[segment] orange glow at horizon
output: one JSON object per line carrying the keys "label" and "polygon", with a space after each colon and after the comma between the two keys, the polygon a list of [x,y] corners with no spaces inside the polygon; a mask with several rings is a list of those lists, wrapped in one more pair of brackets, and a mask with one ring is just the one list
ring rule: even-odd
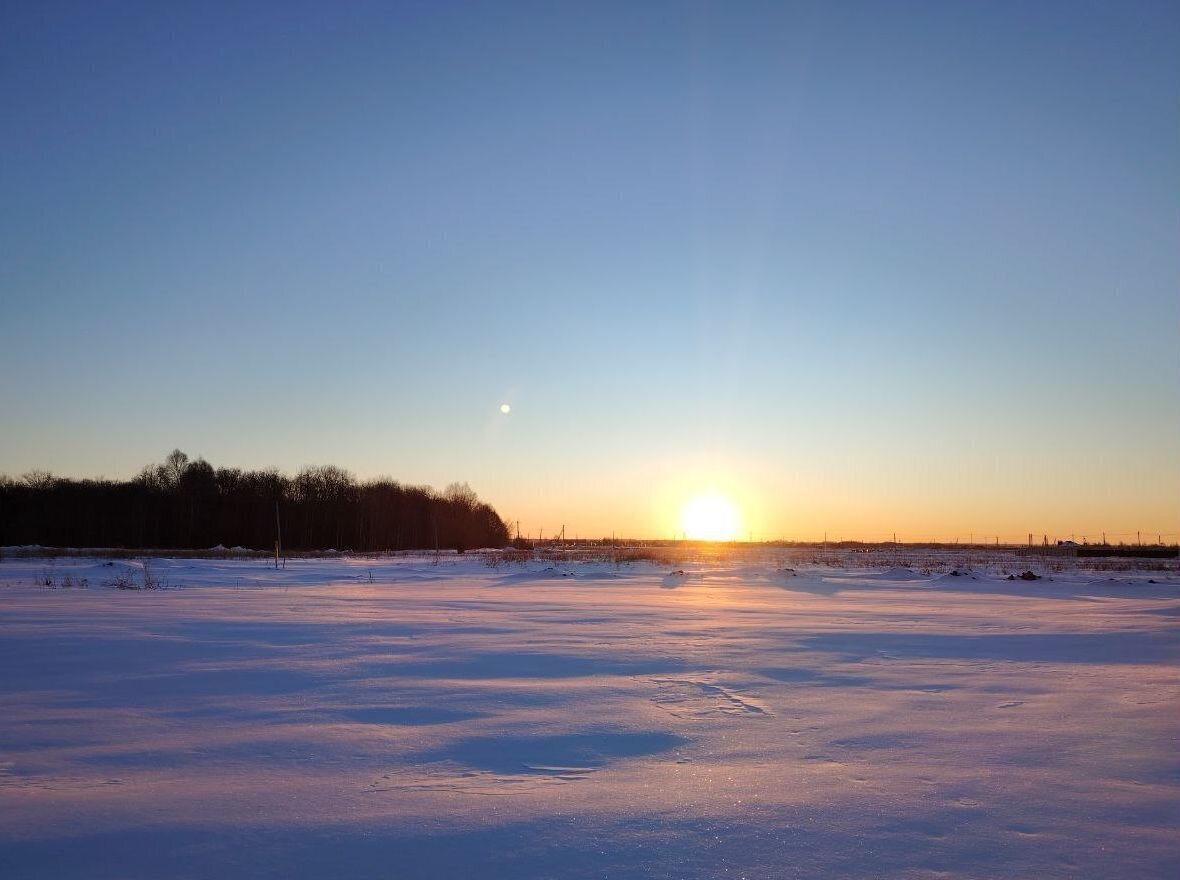
{"label": "orange glow at horizon", "polygon": [[[1157,498],[1147,492],[1160,481],[1146,469],[1137,478],[1115,483],[1112,474],[1062,485],[1053,462],[1035,472],[1030,465],[996,471],[994,463],[977,458],[969,467],[938,459],[906,471],[903,478],[857,459],[785,465],[767,460],[660,454],[552,480],[538,490],[514,475],[504,475],[501,484],[478,487],[498,509],[521,521],[522,534],[557,534],[564,523],[567,533],[593,537],[664,540],[686,537],[698,540],[923,542],[1027,544],[1031,532],[1035,543],[1060,539],[1099,544],[1105,536],[1111,543],[1143,541],[1176,543],[1175,500],[1161,492]],[[730,505],[737,519],[718,530],[685,513],[703,497],[719,497]]]}

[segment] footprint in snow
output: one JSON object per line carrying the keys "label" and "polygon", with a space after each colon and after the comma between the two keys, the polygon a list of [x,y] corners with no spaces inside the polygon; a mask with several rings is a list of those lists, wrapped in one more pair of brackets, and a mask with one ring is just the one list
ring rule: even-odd
{"label": "footprint in snow", "polygon": [[649,681],[656,686],[657,693],[649,698],[653,703],[675,717],[699,719],[720,714],[737,716],[772,717],[773,713],[768,708],[752,698],[718,684],[692,679],[654,678]]}

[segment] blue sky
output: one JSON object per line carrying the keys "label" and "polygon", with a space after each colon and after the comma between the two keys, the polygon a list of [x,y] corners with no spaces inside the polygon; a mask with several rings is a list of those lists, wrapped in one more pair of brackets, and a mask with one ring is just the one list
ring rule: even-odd
{"label": "blue sky", "polygon": [[1025,534],[1180,530],[1180,8],[1170,3],[310,4],[7,3],[0,12],[0,413],[0,470],[127,477],[176,446],[220,464],[289,469],[324,462],[422,484],[465,480],[524,529],[668,535],[684,498],[710,488],[733,496],[755,536]]}

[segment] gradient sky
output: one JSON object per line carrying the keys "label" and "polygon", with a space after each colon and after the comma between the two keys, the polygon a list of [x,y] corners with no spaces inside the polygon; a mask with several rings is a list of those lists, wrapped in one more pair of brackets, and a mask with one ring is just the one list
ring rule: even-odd
{"label": "gradient sky", "polygon": [[735,498],[754,537],[923,537],[1176,533],[1180,524],[1180,7],[1173,2],[563,3],[4,3],[0,9],[0,472],[128,477],[177,446],[218,464],[286,469],[319,462],[436,486],[463,479],[525,531],[669,536],[684,497],[711,488]]}

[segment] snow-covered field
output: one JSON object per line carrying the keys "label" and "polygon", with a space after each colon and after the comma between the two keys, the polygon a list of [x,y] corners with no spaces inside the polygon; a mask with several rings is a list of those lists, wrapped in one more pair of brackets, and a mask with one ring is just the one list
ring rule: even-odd
{"label": "snow-covered field", "polygon": [[1106,573],[1067,570],[1035,582],[834,567],[780,571],[763,560],[699,563],[678,574],[645,565],[500,566],[453,558],[300,560],[277,572],[258,561],[158,560],[150,564],[168,591],[126,591],[108,587],[132,562],[19,559],[0,563],[0,878],[341,877],[442,878],[901,878],[1172,878],[1180,876],[1180,581],[1177,570]]}

